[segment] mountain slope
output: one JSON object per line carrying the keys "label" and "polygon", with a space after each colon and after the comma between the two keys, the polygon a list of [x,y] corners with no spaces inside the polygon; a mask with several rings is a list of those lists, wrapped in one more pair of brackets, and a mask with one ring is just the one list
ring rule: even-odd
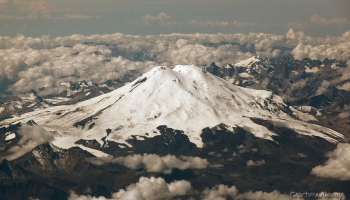
{"label": "mountain slope", "polygon": [[222,123],[232,127],[240,127],[260,138],[271,140],[276,133],[257,123],[255,119],[260,119],[294,130],[300,134],[320,137],[335,143],[343,138],[341,134],[329,129],[313,124],[298,120],[293,111],[284,102],[280,97],[266,91],[242,88],[234,85],[195,66],[183,66],[179,65],[172,69],[165,67],[156,67],[131,83],[109,93],[72,105],[58,106],[32,112],[16,117],[2,121],[0,125],[14,124],[31,120],[50,131],[54,131],[55,137],[54,144],[60,147],[67,148],[76,146],[75,142],[80,139],[91,140],[95,139],[102,145],[108,145],[108,140],[132,146],[125,141],[133,135],[152,137],[160,134],[156,127],[166,125],[171,128],[181,130],[189,137],[190,141],[199,147],[203,145],[200,136],[202,128],[215,126]]}
{"label": "mountain slope", "polygon": [[326,59],[322,60],[312,60],[308,58],[301,60],[295,60],[291,58],[270,58],[270,59],[254,56],[254,57],[244,60],[233,65],[229,64],[225,66],[219,67],[212,63],[207,69],[211,73],[220,77],[236,85],[248,88],[268,90],[282,97],[287,101],[289,105],[298,106],[311,106],[319,110],[322,115],[315,116],[321,125],[326,126],[342,133],[348,138],[350,138],[350,118],[348,117],[350,112],[350,94],[349,89],[350,81],[349,72],[350,68],[347,61]]}

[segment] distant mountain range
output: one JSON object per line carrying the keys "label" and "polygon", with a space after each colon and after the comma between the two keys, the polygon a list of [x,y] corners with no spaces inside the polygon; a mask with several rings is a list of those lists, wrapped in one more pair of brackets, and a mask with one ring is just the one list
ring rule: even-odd
{"label": "distant mountain range", "polygon": [[294,60],[289,58],[273,59],[266,59],[256,56],[232,65],[228,63],[226,66],[220,67],[213,63],[206,69],[211,73],[220,77],[236,85],[248,88],[259,89],[271,91],[275,94],[279,95],[285,100],[288,105],[299,106],[312,106],[306,109],[316,113],[316,109],[323,114],[317,116],[319,123],[341,132],[350,138],[350,122],[349,118],[350,108],[350,71],[346,61],[341,61],[324,59],[323,61],[307,59],[299,60]]}

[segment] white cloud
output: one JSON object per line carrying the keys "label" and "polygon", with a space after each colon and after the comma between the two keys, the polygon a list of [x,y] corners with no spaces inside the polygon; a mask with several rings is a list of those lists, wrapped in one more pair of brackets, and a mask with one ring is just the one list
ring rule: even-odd
{"label": "white cloud", "polygon": [[291,195],[282,194],[276,190],[272,192],[265,192],[259,191],[253,192],[251,191],[243,193],[239,193],[239,192],[235,186],[230,187],[226,185],[221,184],[221,185],[214,186],[213,188],[209,189],[205,189],[202,193],[202,199],[205,200],[224,200],[229,198],[232,199],[248,199],[253,200],[270,199],[289,200],[296,199],[289,196]]}
{"label": "white cloud", "polygon": [[337,86],[337,88],[343,90],[350,91],[350,83],[346,83],[340,86]]}
{"label": "white cloud", "polygon": [[254,153],[258,152],[258,149],[257,148],[253,148],[250,150]]}
{"label": "white cloud", "polygon": [[306,79],[302,79],[292,84],[289,90],[292,91],[300,88],[304,88],[306,86],[308,79],[307,77]]}
{"label": "white cloud", "polygon": [[305,58],[318,59],[322,60],[325,58],[343,60],[349,60],[350,56],[348,47],[350,43],[350,31],[346,32],[341,36],[337,37],[330,37],[328,36],[323,38],[321,37],[314,38],[306,36],[304,32],[296,32],[291,28],[286,35],[288,40],[286,41],[288,46],[289,44],[294,43],[292,52],[291,53],[295,59],[301,59]]}
{"label": "white cloud", "polygon": [[236,21],[236,20],[231,22],[229,21],[202,21],[194,20],[191,20],[187,21],[187,24],[191,26],[204,27],[219,27],[223,28],[230,27],[236,27],[240,28],[247,27],[251,27],[255,26],[255,23],[251,22],[244,22]]}
{"label": "white cloud", "polygon": [[106,163],[116,163],[121,164],[131,169],[136,169],[140,167],[144,167],[148,172],[154,172],[171,173],[173,168],[177,168],[182,170],[189,169],[206,169],[209,165],[208,160],[197,157],[182,156],[179,158],[175,157],[177,156],[169,155],[161,157],[157,155],[153,154],[145,154],[141,155],[137,154],[138,155],[131,155],[124,157],[119,157],[113,158],[112,156],[99,158],[94,158],[89,161],[92,163],[98,165],[102,165]]}
{"label": "white cloud", "polygon": [[324,80],[321,84],[321,85],[316,92],[316,95],[319,95],[324,93],[329,89],[327,89],[332,83],[330,81]]}
{"label": "white cloud", "polygon": [[38,19],[82,19],[101,18],[98,16],[79,15],[73,14],[67,14],[59,17],[51,15],[53,12],[70,10],[70,9],[59,7],[54,3],[43,0],[33,0],[35,1],[27,0],[0,0],[0,10],[9,11],[15,15],[0,15],[0,19],[13,19],[17,20]]}
{"label": "white cloud", "polygon": [[[278,48],[291,49],[290,53],[297,59],[302,59],[308,57],[314,59],[322,59],[326,58],[346,60],[350,59],[350,31],[338,37],[313,38],[308,36],[303,32],[297,32],[291,29],[286,35],[278,35],[258,33],[242,34],[178,34],[141,36],[135,35],[126,35],[118,33],[107,35],[97,35],[85,36],[76,34],[71,36],[52,38],[45,36],[38,38],[25,37],[20,35],[13,38],[0,36],[0,78],[6,77],[16,83],[9,87],[10,91],[20,93],[33,89],[37,89],[45,86],[50,88],[52,84],[64,81],[90,81],[102,83],[108,80],[121,78],[126,75],[135,74],[130,70],[134,70],[139,74],[147,71],[154,66],[159,65],[173,66],[177,64],[193,64],[199,66],[206,66],[215,61],[219,66],[229,63],[235,63],[240,60],[252,57],[256,53],[264,57],[274,57],[289,54]],[[242,52],[239,45],[255,47],[254,52]],[[158,16],[147,16],[151,20],[156,19],[169,20],[166,14]],[[350,76],[350,70],[343,73],[342,81]],[[214,43],[218,46],[209,45]]]}
{"label": "white cloud", "polygon": [[68,15],[63,15],[62,18],[65,19],[89,19],[98,18],[102,18],[99,16],[93,16],[87,15],[83,15],[69,14],[70,15],[66,14]]}
{"label": "white cloud", "polygon": [[191,20],[186,23],[191,26],[208,27],[227,27],[231,24],[230,23],[229,21],[221,21],[223,22],[217,21],[201,21],[195,20]]}
{"label": "white cloud", "polygon": [[[167,184],[163,178],[157,178],[153,177],[149,178],[145,177],[141,177],[137,183],[127,186],[125,190],[123,189],[119,190],[117,193],[113,193],[111,200],[156,200],[167,199],[176,196],[182,196],[186,194],[191,188],[190,182],[182,180],[180,181],[175,181],[171,183]],[[105,200],[108,198],[102,197],[83,196],[85,195],[79,196],[72,192],[67,200]]]}
{"label": "white cloud", "polygon": [[[128,199],[134,194],[139,194],[136,196],[140,196],[145,199],[164,199],[180,195],[178,196],[184,195],[190,190],[191,186],[191,184],[187,181],[176,181],[169,184],[168,184],[161,178],[156,178],[152,177],[150,178],[141,177],[138,183],[131,185],[126,188],[126,190],[121,190],[117,193],[113,194],[113,196],[117,199]],[[138,198],[134,198],[132,199],[136,199]]]}
{"label": "white cloud", "polygon": [[227,185],[219,184],[221,185],[217,185],[210,189],[206,189],[202,192],[203,200],[225,200],[228,196],[232,198],[236,196],[238,193],[238,191],[236,187],[234,186],[228,187]]}
{"label": "white cloud", "polygon": [[326,45],[328,44],[320,45],[312,45],[300,43],[292,50],[292,54],[295,58],[300,60],[304,58],[309,58],[315,60],[322,60],[326,58],[333,59],[344,60],[348,60],[350,57],[347,53],[349,51],[347,47],[350,43],[348,41],[344,43],[340,43],[333,45]]}
{"label": "white cloud", "polygon": [[[90,46],[78,44],[71,48],[63,47],[59,47],[52,50],[48,50],[44,49],[40,50],[30,49],[22,50],[14,49],[5,51],[0,49],[0,59],[4,64],[0,69],[0,76],[4,76],[12,80],[16,80],[16,83],[9,88],[13,91],[21,93],[33,89],[37,90],[42,87],[50,87],[60,81],[69,81],[90,80],[94,82],[101,83],[105,82],[105,81],[119,78],[133,69],[140,70],[146,69],[157,64],[150,62],[136,62],[130,61],[121,57],[110,57],[111,51],[104,46]],[[95,55],[94,52],[100,52],[102,55]],[[79,52],[79,55],[73,56],[74,52]],[[106,58],[110,58],[110,62],[105,62]]]}
{"label": "white cloud", "polygon": [[65,19],[69,20],[71,19],[82,20],[98,18],[102,18],[99,16],[81,15],[72,14],[68,14],[60,17],[55,17],[51,15],[39,15],[41,16],[35,15],[20,16],[12,15],[0,15],[0,19],[12,19],[19,20],[36,19]]}
{"label": "white cloud", "polygon": [[307,28],[307,23],[303,22],[293,21],[291,23],[290,21],[287,25],[287,27],[290,29],[291,28],[299,30],[303,30]]}
{"label": "white cloud", "polygon": [[19,130],[18,131],[18,132],[21,136],[22,137],[17,144],[6,151],[6,156],[3,158],[9,160],[13,160],[20,157],[29,152],[33,149],[39,145],[53,140],[54,138],[52,134],[43,128],[37,125],[36,125],[32,127],[25,124],[23,124]]}
{"label": "white cloud", "polygon": [[350,112],[343,112],[338,115],[340,118],[346,118],[350,117]]}
{"label": "white cloud", "polygon": [[348,81],[346,80],[350,79],[350,65],[346,66],[348,67],[337,69],[337,73],[340,75],[338,77],[334,79],[329,81],[325,80],[321,83],[321,85],[318,89],[316,93],[318,95],[326,92],[328,87],[333,86],[337,87],[339,89],[343,90],[350,91],[350,84],[348,83],[341,83],[344,81]]}
{"label": "white cloud", "polygon": [[0,19],[12,19],[21,20],[30,19],[30,16],[23,16],[25,17],[21,16],[9,15],[0,15]]}
{"label": "white cloud", "polygon": [[55,4],[40,0],[36,1],[20,0],[10,0],[12,1],[3,0],[0,4],[0,11],[2,10],[6,11],[10,11],[13,13],[21,13],[21,14],[25,13],[27,16],[23,17],[23,16],[1,15],[0,14],[0,18],[15,19],[21,19],[19,20],[28,19],[33,19],[40,18],[42,19],[51,17],[50,13],[56,8]]}
{"label": "white cloud", "polygon": [[244,22],[236,21],[236,20],[230,23],[231,26],[232,24],[232,26],[241,28],[244,27],[251,27],[257,25],[253,22]]}
{"label": "white cloud", "polygon": [[324,165],[320,165],[313,168],[311,173],[319,177],[327,178],[331,178],[343,180],[350,180],[350,144],[344,143],[339,143],[337,147],[334,151],[327,154],[325,155],[330,158],[326,161]]}
{"label": "white cloud", "polygon": [[[190,182],[182,180],[183,181],[176,181],[168,184],[162,178],[158,178],[152,177],[151,178],[141,177],[137,183],[127,186],[125,190],[123,189],[119,190],[119,192],[112,194],[112,198],[108,199],[102,196],[98,197],[86,196],[82,195],[80,196],[72,192],[67,200],[135,200],[150,200],[171,199],[175,197],[180,197],[187,194],[191,191],[191,186]],[[221,184],[213,187],[203,190],[200,194],[202,200],[211,200],[240,199],[260,200],[265,199],[277,199],[282,200],[303,199],[297,196],[293,197],[289,194],[281,194],[279,191],[275,190],[271,192],[255,191],[256,192],[251,191],[240,193],[235,186],[229,186]],[[337,193],[337,195],[341,196],[341,199],[345,199],[344,193]],[[325,198],[318,198],[321,199],[327,199]]]}
{"label": "white cloud", "polygon": [[163,12],[162,11],[159,15],[155,16],[147,14],[145,17],[140,18],[133,21],[133,23],[137,24],[142,25],[148,26],[149,25],[153,22],[155,22],[159,25],[163,27],[167,27],[180,26],[181,24],[180,22],[176,22],[171,20],[171,17],[167,14]]}
{"label": "white cloud", "polygon": [[302,158],[306,158],[307,156],[306,155],[302,153],[298,153],[297,156]]}
{"label": "white cloud", "polygon": [[289,195],[285,194],[281,194],[279,191],[275,190],[272,192],[268,192],[258,191],[254,192],[250,191],[242,194],[237,195],[236,198],[237,199],[244,199],[255,200],[270,199],[287,200],[292,200],[297,198],[293,198]]}
{"label": "white cloud", "polygon": [[314,23],[315,24],[324,26],[335,25],[350,25],[350,20],[346,18],[341,18],[327,19],[323,18],[320,16],[316,14],[315,14],[310,18],[310,22]]}
{"label": "white cloud", "polygon": [[249,160],[247,161],[247,165],[248,167],[255,166],[259,166],[265,164],[265,161],[264,160],[258,161]]}

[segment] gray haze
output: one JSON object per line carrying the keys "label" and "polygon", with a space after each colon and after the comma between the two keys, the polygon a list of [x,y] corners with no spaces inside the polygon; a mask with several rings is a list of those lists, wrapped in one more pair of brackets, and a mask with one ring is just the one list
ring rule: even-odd
{"label": "gray haze", "polygon": [[108,34],[117,33],[144,35],[152,34],[153,35],[175,33],[241,33],[258,32],[278,34],[283,34],[291,28],[305,31],[307,35],[314,36],[339,35],[350,29],[350,4],[344,0],[298,0],[292,1],[280,0],[202,0],[98,0],[8,0],[0,0],[0,36],[9,36],[13,37],[19,34],[32,37],[38,37],[44,35],[49,35],[53,37],[77,34],[89,35],[94,34]]}

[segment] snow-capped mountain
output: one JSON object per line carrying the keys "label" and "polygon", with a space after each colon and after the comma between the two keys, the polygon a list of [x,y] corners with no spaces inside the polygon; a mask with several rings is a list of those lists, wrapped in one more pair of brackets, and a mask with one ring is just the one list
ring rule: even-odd
{"label": "snow-capped mountain", "polygon": [[263,61],[262,57],[261,59],[260,56],[256,55],[256,56],[249,58],[245,60],[240,61],[235,64],[234,65],[234,66],[241,67],[246,67],[246,68],[250,67],[254,64],[258,62]]}
{"label": "snow-capped mountain", "polygon": [[[162,177],[168,183],[185,179],[192,187],[191,192],[171,199],[201,199],[203,192],[219,184],[236,185],[242,193],[251,191],[267,194],[286,193],[292,191],[302,191],[306,188],[311,191],[343,192],[346,196],[350,195],[348,190],[350,183],[339,180],[319,177],[309,173],[317,166],[324,165],[326,152],[336,151],[338,143],[346,141],[343,135],[328,128],[320,126],[320,117],[324,115],[320,110],[310,106],[289,106],[278,96],[264,90],[257,90],[236,86],[207,71],[194,66],[179,66],[172,69],[165,67],[156,67],[123,87],[96,97],[87,96],[87,100],[68,105],[51,105],[47,108],[37,107],[34,111],[13,116],[0,122],[0,199],[27,199],[58,200],[79,197],[73,195],[72,191],[79,195],[90,195],[100,199],[113,198],[112,193],[128,189],[142,177]],[[82,83],[80,87],[69,88],[75,91],[83,91],[89,84]],[[228,65],[226,69],[249,69],[253,66],[239,67]],[[222,73],[218,67],[216,72]]]}
{"label": "snow-capped mountain", "polygon": [[75,142],[79,140],[97,140],[101,146],[107,141],[112,141],[130,146],[126,141],[133,135],[144,137],[153,137],[160,134],[156,127],[164,125],[177,130],[182,130],[197,147],[202,147],[203,143],[200,136],[204,128],[224,124],[230,127],[240,127],[260,138],[270,140],[278,134],[264,126],[256,122],[256,119],[267,121],[293,130],[302,135],[317,136],[332,142],[336,142],[343,139],[343,135],[330,129],[314,124],[306,122],[311,120],[302,121],[297,118],[298,110],[289,108],[280,97],[266,91],[249,89],[236,86],[195,66],[183,66],[179,65],[172,69],[165,67],[156,67],[132,82],[118,89],[106,94],[72,105],[57,106],[31,112],[2,121],[1,125],[15,124],[19,122],[24,123],[31,120],[48,130],[56,132],[53,143],[59,147],[68,148],[75,146]]}

